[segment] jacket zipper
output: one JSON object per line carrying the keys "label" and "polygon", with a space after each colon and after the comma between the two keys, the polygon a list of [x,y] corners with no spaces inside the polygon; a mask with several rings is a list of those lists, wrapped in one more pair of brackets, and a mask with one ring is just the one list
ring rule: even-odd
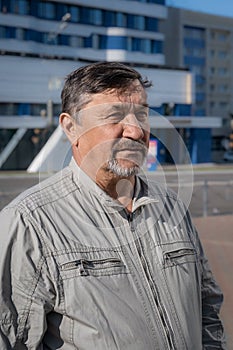
{"label": "jacket zipper", "polygon": [[[143,253],[142,247],[140,242],[140,238],[136,236],[136,240],[135,243],[142,265],[144,271],[146,276],[153,295],[154,295],[155,304],[158,310],[164,330],[165,332],[168,345],[170,350],[175,350],[175,347],[173,343],[171,333],[172,335],[172,331],[169,326],[164,315],[165,315],[165,311],[163,309],[162,305],[160,304],[157,290],[152,278],[146,259]],[[128,220],[132,231],[135,231],[132,222],[133,224],[133,213],[130,213],[129,217],[128,215]]]}

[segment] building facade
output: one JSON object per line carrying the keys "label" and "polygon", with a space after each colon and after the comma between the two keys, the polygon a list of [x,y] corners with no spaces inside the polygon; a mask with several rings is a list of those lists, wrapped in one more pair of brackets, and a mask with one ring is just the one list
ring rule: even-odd
{"label": "building facade", "polygon": [[[168,7],[168,15],[167,20],[164,24],[163,31],[165,38],[164,50],[166,59],[165,63],[172,66],[187,67],[195,74],[196,97],[192,112],[195,116],[220,116],[223,122],[221,128],[211,130],[191,131],[199,144],[206,140],[209,144],[208,148],[213,160],[218,161],[223,160],[224,146],[224,142],[230,133],[230,125],[231,117],[233,110],[233,18],[213,15],[192,11],[170,7]],[[206,158],[207,154],[201,153]],[[203,145],[202,149],[208,149]]]}
{"label": "building facade", "polygon": [[[167,19],[167,9],[165,5],[165,0],[147,0],[142,1],[122,0],[117,1],[111,0],[53,0],[49,1],[39,0],[0,0],[0,130],[1,134],[0,153],[0,169],[26,169],[51,135],[57,124],[57,118],[60,112],[60,93],[65,76],[72,70],[90,62],[101,61],[118,61],[135,66],[142,74],[147,76],[155,83],[149,95],[149,101],[152,108],[163,114],[171,100],[178,114],[185,115],[190,115],[194,89],[193,85],[192,76],[188,70],[178,68],[173,70],[165,68],[164,41],[164,35],[161,30],[162,24]],[[167,162],[166,157],[161,157],[161,162]],[[162,149],[167,148],[160,142]]]}

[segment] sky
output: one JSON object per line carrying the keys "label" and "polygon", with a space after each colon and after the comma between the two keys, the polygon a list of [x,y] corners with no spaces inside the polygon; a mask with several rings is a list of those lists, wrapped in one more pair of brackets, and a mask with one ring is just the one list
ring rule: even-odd
{"label": "sky", "polygon": [[231,17],[233,18],[233,0],[166,0],[166,2],[167,6],[171,6],[176,7],[202,12],[219,15]]}

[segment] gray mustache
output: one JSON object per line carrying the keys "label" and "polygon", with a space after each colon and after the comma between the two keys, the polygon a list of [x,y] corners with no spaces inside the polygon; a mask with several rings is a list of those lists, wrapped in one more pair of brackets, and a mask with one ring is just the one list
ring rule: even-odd
{"label": "gray mustache", "polygon": [[147,148],[144,142],[140,141],[137,141],[128,140],[124,141],[120,141],[114,145],[113,150],[115,152],[125,150],[133,150],[137,149],[143,152],[144,152],[148,149]]}

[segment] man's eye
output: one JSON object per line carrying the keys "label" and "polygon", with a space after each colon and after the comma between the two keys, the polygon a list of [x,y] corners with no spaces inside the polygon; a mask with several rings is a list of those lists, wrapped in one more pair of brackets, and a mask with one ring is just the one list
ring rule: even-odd
{"label": "man's eye", "polygon": [[108,116],[108,120],[113,122],[117,122],[122,120],[124,118],[124,114],[119,112],[111,114]]}
{"label": "man's eye", "polygon": [[147,120],[148,118],[148,114],[145,112],[139,112],[135,114],[137,115],[136,116],[137,120],[143,122]]}

